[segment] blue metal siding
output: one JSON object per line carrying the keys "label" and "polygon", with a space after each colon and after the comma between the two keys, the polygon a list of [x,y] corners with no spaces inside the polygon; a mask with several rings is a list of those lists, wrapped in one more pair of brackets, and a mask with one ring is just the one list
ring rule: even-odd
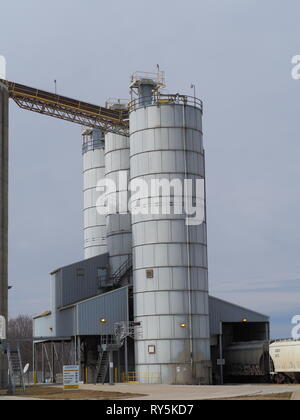
{"label": "blue metal siding", "polygon": [[55,284],[55,307],[58,308],[70,305],[82,300],[87,299],[99,294],[98,283],[98,269],[103,268],[108,266],[108,254],[103,254],[105,255],[98,256],[91,259],[82,261],[62,268],[53,274],[53,281]]}
{"label": "blue metal siding", "polygon": [[76,334],[76,309],[77,308],[73,307],[67,310],[59,311],[57,313],[56,326],[57,336],[62,336],[60,337],[69,336],[75,336]]}
{"label": "blue metal siding", "polygon": [[[117,322],[128,321],[128,287],[126,287],[94,298],[78,304],[78,329],[77,334],[82,336],[87,335],[110,335],[114,333],[114,324]],[[99,323],[101,318],[105,318],[109,321],[104,324]]]}

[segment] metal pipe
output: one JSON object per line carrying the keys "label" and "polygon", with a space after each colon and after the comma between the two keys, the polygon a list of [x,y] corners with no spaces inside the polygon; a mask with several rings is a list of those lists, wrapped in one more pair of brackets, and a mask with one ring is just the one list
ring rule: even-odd
{"label": "metal pipe", "polygon": [[223,366],[223,324],[221,320],[220,325],[219,343],[219,348],[220,366],[220,380],[222,386],[224,383]]}
{"label": "metal pipe", "polygon": [[36,365],[37,361],[36,356],[36,346],[35,342],[32,343],[33,349],[33,357],[32,361],[33,371],[33,384],[36,385],[37,383],[37,369]]}
{"label": "metal pipe", "polygon": [[[190,244],[190,233],[189,226],[187,223],[186,229],[187,253],[188,267],[187,271],[188,275],[188,290],[189,320],[189,338],[190,354],[190,358],[191,370],[192,380],[194,380],[194,366],[193,343],[193,327],[192,308],[191,273],[191,267]],[[183,123],[184,135],[183,133],[184,141],[184,154],[185,156],[184,161],[185,169],[185,181],[188,177],[187,158],[187,153],[186,124],[187,117],[186,114],[186,105],[183,108]],[[188,191],[184,191],[185,197],[188,193]]]}
{"label": "metal pipe", "polygon": [[45,383],[45,367],[44,352],[44,348],[42,345],[42,383]]}
{"label": "metal pipe", "polygon": [[113,355],[113,351],[111,350],[109,350],[109,385],[114,385],[114,370]]}
{"label": "metal pipe", "polygon": [[128,365],[128,339],[126,336],[125,341],[125,367],[126,379],[126,383],[128,380],[128,370],[129,372]]}
{"label": "metal pipe", "polygon": [[[7,325],[8,317],[8,156],[9,152],[8,133],[8,124],[9,126],[8,116],[9,112],[8,107],[9,96],[7,87],[0,83],[0,316],[4,317]],[[0,352],[0,388],[7,388],[8,384],[7,365],[6,359],[4,353]]]}

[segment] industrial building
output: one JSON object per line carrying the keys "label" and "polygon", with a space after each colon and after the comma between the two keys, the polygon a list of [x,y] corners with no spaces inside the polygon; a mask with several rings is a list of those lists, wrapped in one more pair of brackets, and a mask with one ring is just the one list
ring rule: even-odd
{"label": "industrial building", "polygon": [[[44,370],[47,364],[53,382],[57,373],[61,373],[63,364],[77,364],[81,366],[81,379],[87,382],[137,381],[141,383],[198,384],[222,383],[228,367],[225,360],[230,360],[235,344],[256,346],[269,340],[269,321],[268,317],[209,296],[208,272],[205,156],[202,125],[203,103],[197,98],[184,95],[164,93],[165,79],[163,71],[156,74],[138,73],[132,76],[130,83],[131,101],[110,100],[105,107],[101,107],[15,83],[0,78],[1,207],[0,288],[0,316],[7,320],[7,216],[8,160],[8,102],[10,97],[23,109],[83,125],[84,231],[84,260],[55,270],[51,275],[51,287],[50,310],[34,319],[35,371]],[[246,372],[262,374],[263,355],[246,367]],[[7,382],[7,366],[2,352],[0,356],[0,386]],[[233,362],[235,369],[244,369],[245,365]]]}
{"label": "industrial building", "polygon": [[[128,113],[129,133],[89,127],[83,129],[84,227],[84,260],[56,270],[51,274],[51,310],[34,318],[34,329],[36,354],[50,342],[54,356],[57,343],[68,343],[72,362],[81,366],[82,380],[89,382],[104,382],[108,380],[128,381],[133,380],[141,383],[190,384],[207,384],[223,382],[226,364],[225,355],[228,348],[236,343],[264,342],[269,340],[269,317],[209,296],[207,242],[205,170],[205,156],[202,125],[203,101],[183,95],[162,93],[165,86],[164,73],[153,74],[136,73],[131,80],[131,102],[110,101],[108,109]],[[132,194],[132,185],[150,184],[154,181],[167,180],[173,189],[170,196],[163,187],[157,190],[147,189],[141,195]],[[185,180],[203,181],[204,188],[199,192],[194,186],[182,195],[176,187],[178,181],[185,186]],[[103,190],[98,186],[101,179],[116,184],[116,190],[107,190],[105,194],[107,209],[99,211]],[[194,205],[202,210],[202,214],[191,215],[183,210],[187,197]],[[46,356],[54,381],[55,373],[55,357]],[[128,200],[137,212],[129,212],[124,205]],[[37,356],[35,369],[39,370]],[[258,359],[256,371],[260,368]],[[149,211],[149,201],[153,205]]]}

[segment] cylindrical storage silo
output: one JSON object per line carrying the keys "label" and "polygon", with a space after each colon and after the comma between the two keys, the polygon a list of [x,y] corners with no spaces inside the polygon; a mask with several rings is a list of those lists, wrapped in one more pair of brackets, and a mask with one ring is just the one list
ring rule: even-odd
{"label": "cylindrical storage silo", "polygon": [[97,201],[102,192],[97,190],[97,186],[98,182],[103,181],[105,177],[105,137],[103,131],[96,129],[86,129],[83,133],[83,166],[84,188],[84,247],[85,259],[91,258],[103,254],[107,252],[106,229],[106,219],[105,214],[102,214],[97,211]]}
{"label": "cylindrical storage silo", "polygon": [[[207,234],[206,223],[188,227],[185,214],[167,213],[161,209],[157,212],[144,210],[150,198],[156,195],[150,187],[148,191],[144,191],[144,198],[138,200],[144,209],[143,214],[132,215],[133,247],[133,272],[135,321],[142,323],[142,335],[136,339],[136,365],[137,375],[141,382],[173,384],[210,384],[210,347],[208,291]],[[202,103],[194,99],[189,102],[188,98],[177,95],[164,98],[154,98],[152,104],[145,106],[141,100],[131,102],[130,123],[130,153],[131,183],[143,181],[149,186],[154,179],[159,181],[163,180],[183,185],[185,179],[202,180],[202,185],[205,177],[205,162],[202,131]],[[159,199],[175,209],[180,198],[178,187],[171,197],[162,188]],[[192,192],[193,204],[196,200],[196,193]],[[203,192],[203,204],[205,201],[205,193]]]}
{"label": "cylindrical storage silo", "polygon": [[108,133],[105,138],[105,176],[107,181],[115,183],[115,191],[109,189],[107,196],[107,202],[111,200],[115,203],[116,207],[112,206],[108,206],[108,211],[106,219],[107,227],[107,247],[109,255],[110,267],[110,274],[113,275],[120,268],[122,264],[126,262],[132,253],[132,239],[131,216],[126,207],[128,203],[129,164],[129,137]]}

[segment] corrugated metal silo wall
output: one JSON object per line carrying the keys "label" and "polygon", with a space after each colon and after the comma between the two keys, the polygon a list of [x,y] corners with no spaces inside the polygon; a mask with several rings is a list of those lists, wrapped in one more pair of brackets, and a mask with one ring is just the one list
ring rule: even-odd
{"label": "corrugated metal silo wall", "polygon": [[[136,341],[136,359],[137,371],[150,376],[158,373],[157,382],[176,384],[209,383],[210,341],[209,326],[207,248],[206,222],[193,226],[187,226],[185,212],[166,214],[159,208],[157,214],[132,214],[133,246],[133,275],[135,306],[135,320],[143,323],[144,339]],[[134,109],[130,115],[130,124],[131,182],[144,181],[149,185],[153,180],[179,181],[181,187],[185,180],[205,180],[205,171],[202,126],[202,109],[190,105],[186,106],[174,103],[165,105],[153,105]],[[160,198],[171,204],[171,200],[167,193],[160,193]],[[150,191],[141,202],[145,207],[151,195]],[[182,205],[183,196],[182,192],[175,195]],[[156,354],[149,354],[149,346],[155,346]],[[148,269],[153,270],[150,280],[146,277]],[[191,197],[195,203],[198,197],[192,192]],[[173,197],[173,207],[177,205]],[[193,367],[191,363],[192,354]]]}
{"label": "corrugated metal silo wall", "polygon": [[104,179],[105,175],[104,150],[104,134],[99,130],[92,130],[90,136],[84,136],[83,170],[84,186],[84,240],[85,258],[87,259],[107,252],[106,237],[106,216],[98,213],[97,208],[97,201],[101,194],[97,189],[98,182]]}
{"label": "corrugated metal silo wall", "polygon": [[105,172],[106,180],[115,182],[117,195],[114,191],[109,195],[117,201],[118,208],[109,210],[106,218],[107,224],[107,246],[110,257],[110,267],[111,273],[115,273],[119,268],[128,258],[132,253],[132,234],[131,217],[130,213],[123,214],[124,210],[119,208],[121,202],[128,203],[128,184],[130,172],[129,151],[130,146],[129,142],[129,138],[115,134],[110,133],[105,136]]}

